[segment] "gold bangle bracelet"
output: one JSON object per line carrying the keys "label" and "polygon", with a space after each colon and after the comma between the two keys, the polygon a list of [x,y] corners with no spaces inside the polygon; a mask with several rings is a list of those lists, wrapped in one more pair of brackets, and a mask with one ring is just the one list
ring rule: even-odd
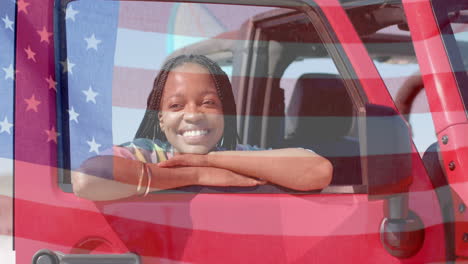
{"label": "gold bangle bracelet", "polygon": [[139,175],[139,177],[136,193],[138,195],[140,195],[142,189],[142,185],[145,172],[145,163],[142,163],[141,167],[141,171]]}
{"label": "gold bangle bracelet", "polygon": [[146,168],[147,175],[148,179],[148,183],[147,184],[146,189],[143,196],[147,196],[150,190],[152,177],[151,170],[149,167],[150,166],[145,166]]}

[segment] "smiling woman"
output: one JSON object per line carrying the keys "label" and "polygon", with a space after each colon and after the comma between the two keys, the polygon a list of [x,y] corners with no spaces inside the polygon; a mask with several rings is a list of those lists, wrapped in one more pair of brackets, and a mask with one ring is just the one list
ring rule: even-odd
{"label": "smiling woman", "polygon": [[250,146],[237,144],[235,104],[230,83],[226,75],[216,63],[201,55],[181,55],[167,61],[156,78],[148,100],[147,111],[133,142],[114,148],[113,155],[93,157],[84,162],[79,170],[72,173],[73,189],[78,196],[94,200],[105,200],[121,198],[153,191],[192,185],[227,186],[255,186],[269,182],[293,189],[304,191],[323,188],[330,183],[333,169],[329,161],[311,151],[299,148],[294,148],[271,150],[261,150]]}

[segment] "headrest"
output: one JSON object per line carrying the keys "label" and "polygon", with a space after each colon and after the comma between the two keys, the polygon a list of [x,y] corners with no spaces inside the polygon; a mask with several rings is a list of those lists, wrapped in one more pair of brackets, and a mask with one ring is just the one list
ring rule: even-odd
{"label": "headrest", "polygon": [[347,135],[352,125],[353,113],[353,106],[344,84],[339,75],[331,74],[304,74],[297,80],[287,112],[286,123],[286,133],[288,138],[298,142],[310,143],[315,142],[321,142],[331,140],[335,140]]}

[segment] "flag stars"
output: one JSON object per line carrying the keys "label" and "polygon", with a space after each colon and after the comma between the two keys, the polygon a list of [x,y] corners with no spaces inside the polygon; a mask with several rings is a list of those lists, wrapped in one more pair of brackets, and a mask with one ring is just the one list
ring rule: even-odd
{"label": "flag stars", "polygon": [[34,60],[32,61],[36,62],[35,55],[36,57],[36,53],[35,52],[31,50],[30,46],[28,46],[26,50],[25,48],[25,51],[27,55],[28,60]]}
{"label": "flag stars", "polygon": [[48,84],[48,88],[57,91],[56,87],[57,83],[52,77],[52,76],[47,77],[49,78],[45,78],[45,79]]}
{"label": "flag stars", "polygon": [[89,146],[90,147],[89,152],[96,152],[94,153],[99,154],[99,148],[101,145],[96,142],[94,137],[93,136],[92,141],[87,141],[87,143]]}
{"label": "flag stars", "polygon": [[93,91],[92,87],[90,86],[88,90],[83,90],[81,91],[85,94],[86,98],[86,102],[92,101],[95,105],[96,103],[96,99],[95,99],[98,94],[97,92]]}
{"label": "flag stars", "polygon": [[53,125],[50,130],[44,130],[47,135],[47,142],[51,141],[55,141],[53,142],[57,143],[57,138],[60,134],[56,132],[55,128]]}
{"label": "flag stars", "polygon": [[4,19],[3,17],[2,19],[5,25],[5,29],[9,29],[13,31],[13,26],[14,22],[9,19],[8,15],[5,15]]}
{"label": "flag stars", "polygon": [[37,30],[38,35],[39,33],[40,39],[41,44],[42,42],[46,42],[48,45],[50,42],[49,38],[53,35],[52,33],[47,31],[46,27],[44,26],[42,30]]}
{"label": "flag stars", "polygon": [[85,38],[85,40],[87,43],[87,50],[92,49],[98,50],[98,43],[99,45],[102,41],[98,39],[96,39],[94,32],[89,38]]}
{"label": "flag stars", "polygon": [[28,14],[28,12],[27,7],[31,4],[23,0],[19,0],[17,3],[18,7],[18,13],[21,12],[25,12],[23,13]]}
{"label": "flag stars", "polygon": [[41,102],[35,99],[35,95],[34,94],[28,99],[24,99],[27,105],[26,111],[33,110],[34,112],[38,112],[38,106]]}
{"label": "flag stars", "polygon": [[14,72],[15,72],[13,68],[13,66],[11,63],[8,68],[3,68],[3,70],[5,73],[5,80],[12,79],[13,81],[14,77]]}
{"label": "flag stars", "polygon": [[79,123],[78,120],[79,113],[75,112],[74,108],[73,107],[72,105],[71,109],[68,110],[70,123],[72,121],[76,121],[74,122]]}
{"label": "flag stars", "polygon": [[0,134],[5,132],[6,133],[11,134],[11,131],[10,130],[13,125],[12,123],[9,123],[8,118],[5,116],[4,120],[1,122],[0,123]]}
{"label": "flag stars", "polygon": [[66,9],[65,11],[66,15],[66,19],[72,19],[70,20],[75,21],[75,16],[80,12],[78,11],[73,9],[72,5],[70,4]]}
{"label": "flag stars", "polygon": [[76,64],[72,63],[67,57],[67,60],[65,61],[60,61],[60,65],[61,64],[63,69],[62,73],[70,72],[68,73],[73,74],[72,70],[75,65]]}

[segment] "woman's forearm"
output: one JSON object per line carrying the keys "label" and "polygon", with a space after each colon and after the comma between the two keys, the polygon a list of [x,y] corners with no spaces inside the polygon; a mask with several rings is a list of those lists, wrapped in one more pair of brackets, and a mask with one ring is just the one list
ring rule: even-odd
{"label": "woman's forearm", "polygon": [[[144,193],[150,182],[150,187],[149,191],[153,191],[170,189],[192,185],[225,186],[254,186],[263,183],[254,179],[240,175],[226,169],[206,167],[188,167],[160,168],[155,164],[147,163],[143,167],[143,163],[139,161],[112,156],[99,156],[90,159],[84,162],[79,170],[72,172],[72,180],[74,192],[77,196],[91,200],[111,200],[123,198]],[[151,182],[148,181],[149,177],[151,177]]]}
{"label": "woman's forearm", "polygon": [[90,200],[99,201],[112,200],[124,198],[132,196],[136,194],[136,187],[133,185],[127,184],[113,180],[102,178],[98,176],[87,174],[81,171],[72,171],[71,175],[73,190],[76,196],[86,199]]}
{"label": "woman's forearm", "polygon": [[230,170],[243,175],[263,179],[267,181],[293,189],[305,191],[308,190],[321,189],[325,187],[330,183],[333,169],[331,163],[326,159],[310,151],[303,149],[289,148],[291,149],[283,149],[260,151],[234,151],[212,152],[207,156],[208,164],[214,167]]}
{"label": "woman's forearm", "polygon": [[[92,200],[111,200],[129,197],[137,194],[137,188],[141,177],[144,178],[143,184],[147,184],[148,171],[142,169],[143,162],[112,156],[99,156],[90,159],[84,162],[79,170],[71,172],[74,193],[80,197]],[[175,168],[171,169],[165,168],[159,168],[154,164],[145,164],[151,172],[152,179],[150,191],[169,189],[185,186],[197,184],[197,168]]]}

